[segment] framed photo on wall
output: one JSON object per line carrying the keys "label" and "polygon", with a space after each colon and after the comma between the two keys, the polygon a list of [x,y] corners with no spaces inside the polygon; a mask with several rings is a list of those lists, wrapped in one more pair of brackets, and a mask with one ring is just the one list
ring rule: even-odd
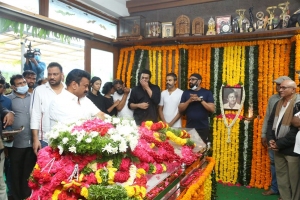
{"label": "framed photo on wall", "polygon": [[171,24],[162,24],[162,38],[174,37],[174,26]]}
{"label": "framed photo on wall", "polygon": [[243,96],[242,88],[230,87],[223,87],[222,95],[223,105],[224,110],[239,110],[241,106],[242,94]]}
{"label": "framed photo on wall", "polygon": [[[231,15],[227,15],[223,16],[216,16],[215,18],[216,26],[216,30],[217,34],[229,32],[230,31],[231,33]],[[221,30],[222,28],[222,32]]]}

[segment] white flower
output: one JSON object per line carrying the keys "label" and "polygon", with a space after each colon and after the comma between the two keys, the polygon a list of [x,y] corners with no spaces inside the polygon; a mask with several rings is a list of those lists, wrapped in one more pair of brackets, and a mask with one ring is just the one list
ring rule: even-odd
{"label": "white flower", "polygon": [[76,153],[76,147],[74,145],[70,147],[69,148],[68,150],[73,153]]}
{"label": "white flower", "polygon": [[70,140],[66,137],[65,136],[62,140],[62,143],[65,144]]}
{"label": "white flower", "polygon": [[88,143],[91,143],[92,139],[90,138],[86,138],[86,140],[84,140]]}
{"label": "white flower", "polygon": [[134,138],[136,137],[132,138],[133,139],[129,141],[129,143],[131,151],[135,151],[134,150],[136,147],[138,143],[138,138]]}
{"label": "white flower", "polygon": [[111,135],[118,132],[116,130],[115,128],[110,128],[107,132],[107,134]]}
{"label": "white flower", "polygon": [[118,118],[114,117],[113,119],[112,117],[112,124],[119,124],[120,122],[120,118]]}
{"label": "white flower", "polygon": [[99,133],[95,131],[91,131],[93,132],[90,132],[90,137],[93,138],[98,136],[99,134]]}
{"label": "white flower", "polygon": [[118,148],[117,147],[113,147],[112,148],[111,143],[107,144],[102,150],[102,152],[107,151],[109,153],[110,153],[114,154],[118,152]]}
{"label": "white flower", "polygon": [[84,136],[85,135],[79,134],[78,134],[76,139],[78,144],[79,143],[82,141],[82,140]]}
{"label": "white flower", "polygon": [[108,153],[112,153],[112,150],[113,146],[112,148],[111,143],[107,144],[103,149],[102,147],[102,152],[107,151]]}
{"label": "white flower", "polygon": [[115,142],[123,140],[124,139],[120,136],[122,135],[116,134],[115,135],[111,135],[110,138]]}
{"label": "white flower", "polygon": [[119,144],[119,152],[126,152],[127,148],[127,145],[125,141],[124,140],[120,142],[122,143]]}
{"label": "white flower", "polygon": [[62,154],[64,150],[62,146],[58,145],[59,152],[60,156]]}

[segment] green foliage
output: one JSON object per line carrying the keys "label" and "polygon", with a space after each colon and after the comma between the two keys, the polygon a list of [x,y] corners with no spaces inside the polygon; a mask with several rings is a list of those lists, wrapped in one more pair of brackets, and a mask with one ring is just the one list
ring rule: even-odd
{"label": "green foliage", "polygon": [[88,197],[89,200],[122,200],[132,200],[135,198],[131,198],[127,196],[127,192],[126,191],[122,186],[118,185],[113,185],[109,187],[98,185],[91,185],[88,189],[89,196]]}
{"label": "green foliage", "polygon": [[51,34],[58,39],[62,40],[61,41],[69,44],[70,43],[72,39],[78,39],[67,35],[52,31],[41,28],[40,28],[19,22],[14,21],[6,19],[0,17],[0,31],[1,33],[6,32],[10,30],[13,30],[15,34],[19,34],[21,39],[26,31],[28,34],[30,31],[32,36],[37,38],[44,39],[45,39],[51,35],[49,34]]}

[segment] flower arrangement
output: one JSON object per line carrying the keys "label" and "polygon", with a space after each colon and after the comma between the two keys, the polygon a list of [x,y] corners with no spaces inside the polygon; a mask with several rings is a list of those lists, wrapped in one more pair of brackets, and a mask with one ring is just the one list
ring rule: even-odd
{"label": "flower arrangement", "polygon": [[[146,122],[138,128],[133,120],[122,119],[113,117],[103,121],[97,118],[94,119],[82,120],[72,124],[57,124],[48,134],[50,141],[50,146],[44,148],[39,151],[37,163],[29,179],[29,185],[33,191],[29,199],[36,200],[51,199],[55,200],[66,199],[112,199],[143,199],[146,195],[147,191],[146,187],[148,174],[158,174],[171,170],[173,171],[183,163],[189,164],[193,162],[199,155],[193,152],[194,143],[189,139],[190,135],[186,131],[170,129],[164,122],[155,123],[151,122]],[[181,146],[181,155],[176,154],[173,146],[169,142],[171,141]],[[157,133],[165,134],[165,137],[157,137]]]}

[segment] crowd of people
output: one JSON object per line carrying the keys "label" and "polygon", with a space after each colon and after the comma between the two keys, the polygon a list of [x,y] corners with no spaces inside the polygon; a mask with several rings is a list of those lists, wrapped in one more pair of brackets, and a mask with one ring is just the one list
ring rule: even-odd
{"label": "crowd of people", "polygon": [[[47,78],[40,77],[41,83],[37,85],[37,73],[33,70],[26,70],[21,74],[14,74],[9,81],[12,92],[4,96],[7,82],[0,73],[0,114],[2,121],[0,132],[2,134],[2,128],[6,130],[15,130],[24,127],[22,131],[13,137],[1,136],[0,141],[0,199],[10,199],[19,200],[28,198],[32,192],[26,183],[36,162],[38,150],[48,145],[49,141],[45,134],[58,122],[71,123],[83,118],[99,117],[104,120],[107,115],[134,119],[138,126],[144,121],[151,121],[156,122],[160,120],[175,128],[181,128],[181,116],[186,115],[187,122],[186,127],[195,129],[203,141],[207,144],[211,139],[209,116],[216,111],[212,92],[201,87],[202,76],[196,73],[189,75],[189,89],[183,91],[177,87],[177,75],[173,73],[166,74],[166,90],[161,91],[160,87],[150,82],[152,73],[146,69],[140,71],[138,85],[132,88],[126,87],[123,81],[119,79],[104,83],[101,95],[100,90],[102,83],[101,78],[96,76],[92,77],[85,70],[74,69],[67,74],[66,79],[63,73],[63,68],[59,63],[53,62],[47,66]],[[300,134],[297,134],[300,123],[300,95],[295,93],[296,83],[286,76],[282,76],[274,81],[278,93],[273,95],[269,101],[262,131],[262,145],[268,148],[271,164],[272,182],[270,190],[264,192],[263,195],[281,194],[280,199],[287,199],[300,200],[300,158]],[[228,106],[232,109],[236,100],[235,90],[227,92]],[[5,184],[3,173],[7,179]]]}
{"label": "crowd of people", "polygon": [[[36,162],[38,151],[48,145],[49,141],[45,134],[58,122],[71,123],[81,119],[96,117],[103,119],[109,116],[115,116],[128,119],[134,119],[138,126],[144,121],[151,121],[156,122],[160,120],[175,128],[181,128],[181,114],[187,115],[187,128],[195,128],[204,142],[208,142],[209,135],[209,115],[213,112],[215,107],[212,92],[201,87],[202,78],[200,74],[192,74],[189,80],[190,89],[185,91],[180,90],[177,86],[177,75],[173,73],[167,74],[166,81],[167,90],[161,91],[160,87],[150,82],[152,73],[146,69],[140,72],[137,86],[130,88],[126,87],[123,80],[118,79],[104,83],[100,94],[102,82],[100,77],[95,76],[91,78],[90,74],[83,70],[74,69],[67,74],[66,79],[63,73],[63,68],[59,63],[53,62],[46,67],[48,77],[44,78],[41,72],[43,65],[39,66],[41,62],[40,51],[35,51],[35,57],[26,60],[23,74],[15,74],[9,79],[11,91],[9,95],[5,92],[7,82],[4,77],[0,75],[0,108],[2,119],[2,128],[8,131],[24,128],[21,132],[13,136],[3,135],[0,141],[1,160],[0,165],[0,199],[10,199],[19,200],[29,198],[31,191],[27,183],[31,172]],[[3,174],[5,174],[5,183]]]}

